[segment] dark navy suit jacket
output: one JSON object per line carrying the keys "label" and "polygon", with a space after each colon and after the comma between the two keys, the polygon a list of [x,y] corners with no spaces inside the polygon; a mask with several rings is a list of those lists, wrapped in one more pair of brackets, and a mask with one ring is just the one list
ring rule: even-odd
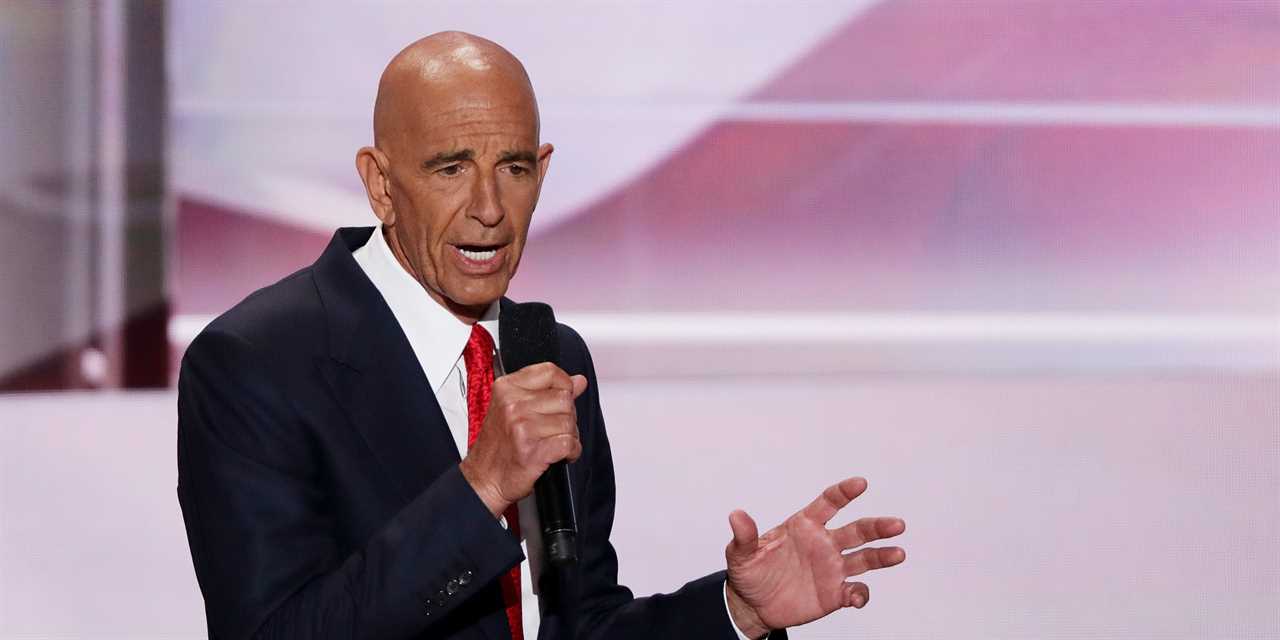
{"label": "dark navy suit jacket", "polygon": [[[372,228],[343,228],[313,265],[257,292],[211,323],[191,344],[181,366],[178,403],[178,493],[211,637],[228,639],[258,637],[429,638],[510,639],[497,578],[523,558],[520,545],[489,512],[460,473],[458,453],[430,386],[391,310],[350,254],[369,239]],[[723,571],[688,583],[676,593],[637,599],[617,582],[617,558],[609,539],[614,513],[614,475],[591,358],[579,334],[561,324],[559,367],[589,379],[587,391],[575,401],[584,454],[569,470],[580,528],[578,570],[540,584],[551,607],[543,618],[539,638],[564,638],[572,616],[581,639],[676,638],[737,640],[722,602]]]}

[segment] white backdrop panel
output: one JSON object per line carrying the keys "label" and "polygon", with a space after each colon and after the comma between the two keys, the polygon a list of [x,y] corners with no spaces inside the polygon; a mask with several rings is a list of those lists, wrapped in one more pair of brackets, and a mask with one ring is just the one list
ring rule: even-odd
{"label": "white backdrop panel", "polygon": [[[664,591],[721,566],[730,509],[744,507],[762,523],[774,524],[835,478],[856,474],[870,478],[870,489],[837,520],[872,514],[901,514],[910,525],[902,540],[910,555],[903,567],[867,578],[874,596],[867,610],[842,612],[796,632],[796,638],[958,638],[1033,637],[1260,638],[1280,635],[1280,392],[1275,375],[1144,377],[1133,376],[708,378],[602,381],[602,392],[617,465],[619,510],[614,540],[620,552],[622,580],[639,593]],[[164,393],[8,396],[0,398],[0,637],[202,637],[202,611],[175,496],[175,396]]]}

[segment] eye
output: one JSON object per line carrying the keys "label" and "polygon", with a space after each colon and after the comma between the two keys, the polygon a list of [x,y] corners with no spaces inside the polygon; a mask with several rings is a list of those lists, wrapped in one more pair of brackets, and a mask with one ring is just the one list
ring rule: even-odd
{"label": "eye", "polygon": [[448,177],[456,176],[462,172],[462,164],[451,164],[437,170],[438,174]]}
{"label": "eye", "polygon": [[507,166],[508,171],[515,176],[522,176],[527,174],[531,171],[527,167],[517,164],[513,164]]}

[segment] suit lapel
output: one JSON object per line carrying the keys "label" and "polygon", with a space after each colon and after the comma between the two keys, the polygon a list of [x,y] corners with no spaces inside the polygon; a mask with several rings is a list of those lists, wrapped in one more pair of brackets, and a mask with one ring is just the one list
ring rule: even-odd
{"label": "suit lapel", "polygon": [[351,256],[351,251],[367,242],[373,228],[341,228],[314,267],[314,277],[326,309],[330,333],[329,356],[318,365],[334,396],[386,471],[394,479],[407,500],[415,497],[448,468],[461,460],[440,407],[404,333],[385,301]]}

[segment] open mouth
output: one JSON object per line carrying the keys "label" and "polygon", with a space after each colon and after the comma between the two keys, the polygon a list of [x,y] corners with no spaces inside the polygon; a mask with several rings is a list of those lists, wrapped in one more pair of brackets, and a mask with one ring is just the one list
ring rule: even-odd
{"label": "open mouth", "polygon": [[487,262],[495,258],[500,250],[504,245],[499,244],[491,245],[481,245],[459,244],[454,246],[463,257],[470,261],[479,262]]}
{"label": "open mouth", "polygon": [[477,261],[486,261],[496,256],[497,248],[481,248],[473,246],[458,246],[459,250],[466,258]]}

